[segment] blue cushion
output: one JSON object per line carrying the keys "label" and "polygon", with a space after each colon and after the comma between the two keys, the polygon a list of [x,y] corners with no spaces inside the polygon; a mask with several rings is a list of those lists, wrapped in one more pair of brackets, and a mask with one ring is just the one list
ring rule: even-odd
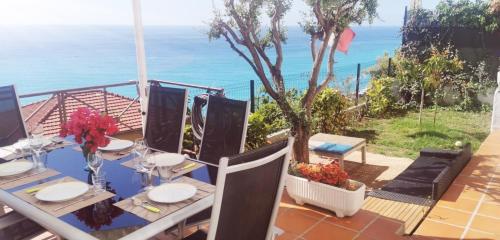
{"label": "blue cushion", "polygon": [[340,144],[328,143],[324,143],[320,145],[313,148],[312,149],[313,151],[329,153],[338,154],[343,154],[347,152],[353,148],[352,146],[348,145]]}

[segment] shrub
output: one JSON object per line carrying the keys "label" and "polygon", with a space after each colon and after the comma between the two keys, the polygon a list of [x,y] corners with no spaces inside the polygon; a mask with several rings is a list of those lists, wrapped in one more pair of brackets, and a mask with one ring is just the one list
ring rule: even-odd
{"label": "shrub", "polygon": [[332,88],[327,88],[318,95],[315,99],[313,105],[314,131],[319,132],[325,133],[338,134],[343,133],[348,124],[348,117],[346,111],[349,105],[349,100],[337,90]]}
{"label": "shrub", "polygon": [[185,149],[193,151],[195,150],[194,147],[194,137],[192,129],[192,127],[190,124],[186,124],[184,128],[183,147],[183,149]]}
{"label": "shrub", "polygon": [[278,105],[273,101],[269,101],[269,102],[261,104],[258,107],[254,114],[257,113],[261,116],[264,123],[268,126],[268,130],[272,133],[291,127],[290,126],[288,122],[285,118],[284,115]]}
{"label": "shrub", "polygon": [[248,121],[248,125],[246,141],[246,150],[250,150],[258,148],[266,144],[266,138],[269,133],[270,135],[269,126],[264,122],[264,117],[260,112],[256,112],[251,114]]}
{"label": "shrub", "polygon": [[369,106],[368,109],[368,113],[373,116],[377,116],[378,117],[387,112],[394,109],[396,104],[396,99],[394,95],[394,90],[395,79],[390,77],[384,77],[377,79],[372,79],[369,87],[366,94],[367,98],[367,102]]}

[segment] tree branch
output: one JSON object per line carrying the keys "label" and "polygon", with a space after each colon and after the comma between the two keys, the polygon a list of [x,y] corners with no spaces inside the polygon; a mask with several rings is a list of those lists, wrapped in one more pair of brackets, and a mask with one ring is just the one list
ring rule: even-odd
{"label": "tree branch", "polygon": [[335,54],[341,35],[341,33],[337,33],[335,37],[334,42],[330,50],[328,58],[327,72],[327,76],[323,81],[317,88],[315,93],[314,96],[321,92],[333,79],[334,77],[334,70]]}
{"label": "tree branch", "polygon": [[317,81],[325,53],[328,46],[328,43],[332,35],[331,28],[327,29],[326,29],[320,49],[316,56],[309,81],[309,86],[307,90],[306,94],[302,101],[302,105],[303,107],[310,106],[314,97],[316,93],[317,87]]}

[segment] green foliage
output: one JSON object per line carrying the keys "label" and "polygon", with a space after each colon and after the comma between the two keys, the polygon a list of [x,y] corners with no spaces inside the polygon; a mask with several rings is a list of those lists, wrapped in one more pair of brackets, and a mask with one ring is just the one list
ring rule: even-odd
{"label": "green foliage", "polygon": [[263,121],[268,127],[268,129],[271,133],[279,131],[290,127],[290,125],[286,119],[278,105],[277,105],[275,101],[269,101],[271,102],[264,103],[259,105],[255,112],[263,117]]}
{"label": "green foliage", "polygon": [[454,1],[450,0],[442,0],[436,7],[434,14],[435,21],[439,22],[440,26],[455,27],[463,27],[481,29],[490,32],[496,31],[500,26],[500,17],[490,11],[490,1],[486,1],[476,0],[477,1],[465,0]]}
{"label": "green foliage", "polygon": [[183,145],[183,149],[193,150],[194,152],[194,137],[192,129],[192,127],[190,124],[186,124],[184,128]]}
{"label": "green foliage", "polygon": [[246,149],[249,150],[256,149],[266,144],[266,139],[267,135],[271,133],[269,130],[270,129],[269,125],[264,122],[264,117],[259,111],[250,115],[248,122],[247,136],[246,141]]}
{"label": "green foliage", "polygon": [[396,98],[393,89],[394,89],[395,79],[390,77],[383,77],[376,79],[371,79],[370,86],[366,93],[368,106],[369,104],[368,113],[372,116],[381,116],[389,111],[393,110],[396,105]]}
{"label": "green foliage", "polygon": [[327,88],[317,96],[313,104],[314,129],[317,132],[336,134],[342,134],[348,124],[348,116],[345,111],[349,105],[349,99],[340,93],[339,91],[332,88]]}
{"label": "green foliage", "polygon": [[389,111],[411,109],[415,109],[420,103],[420,97],[423,83],[425,92],[424,101],[424,107],[430,104],[447,105],[452,104],[456,110],[471,111],[481,111],[482,105],[478,99],[478,95],[495,86],[496,82],[492,78],[485,62],[480,62],[476,65],[468,63],[458,57],[457,52],[448,46],[442,50],[435,48],[430,48],[428,57],[420,59],[416,56],[403,54],[398,50],[392,58],[392,80],[386,79],[388,56],[385,55],[379,58],[376,65],[368,70],[372,77],[372,82],[367,92],[367,98],[370,104],[369,113],[373,116],[379,116]]}

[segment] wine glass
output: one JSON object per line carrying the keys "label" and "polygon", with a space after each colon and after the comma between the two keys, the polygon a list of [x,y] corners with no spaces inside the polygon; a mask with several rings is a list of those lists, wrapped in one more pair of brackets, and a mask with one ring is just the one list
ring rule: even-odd
{"label": "wine glass", "polygon": [[43,148],[44,139],[43,138],[43,127],[42,125],[38,125],[31,129],[31,135],[29,139],[29,146],[31,147],[31,151],[34,153],[33,160],[35,166],[38,166],[40,161],[41,161],[40,156],[41,152]]}
{"label": "wine glass", "polygon": [[146,169],[142,166],[141,162],[143,158],[144,159],[146,154],[147,154],[149,149],[147,147],[143,139],[138,139],[134,141],[134,146],[133,150],[136,155],[137,155],[134,166],[137,172],[146,172]]}
{"label": "wine glass", "polygon": [[92,178],[93,189],[95,193],[100,193],[106,191],[106,175],[105,173],[102,173],[98,174],[94,174],[90,177]]}
{"label": "wine glass", "polygon": [[99,174],[100,168],[102,167],[103,163],[103,159],[100,153],[96,153],[96,154],[89,158],[87,163],[89,168],[91,169],[94,174],[94,175],[98,176]]}
{"label": "wine glass", "polygon": [[152,189],[154,186],[153,187],[152,173],[156,166],[156,164],[153,160],[153,159],[148,156],[148,154],[147,153],[144,157],[140,158],[140,164],[145,170],[146,175],[147,173],[147,181],[146,185],[148,185],[143,189],[147,191]]}

